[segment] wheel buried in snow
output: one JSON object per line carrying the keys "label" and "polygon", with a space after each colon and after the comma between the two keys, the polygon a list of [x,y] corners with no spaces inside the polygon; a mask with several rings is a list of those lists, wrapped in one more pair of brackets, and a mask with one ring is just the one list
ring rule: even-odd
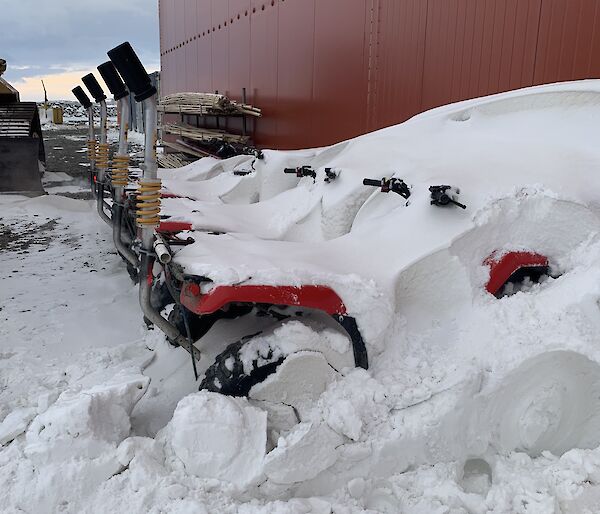
{"label": "wheel buried in snow", "polygon": [[521,451],[537,457],[545,450],[559,456],[573,448],[595,448],[600,442],[600,365],[583,355],[572,351],[556,350],[533,357],[524,362],[504,380],[503,386],[490,396],[488,418],[494,421],[495,446],[504,451]]}
{"label": "wheel buried in snow", "polygon": [[[284,396],[292,406],[297,399],[302,404],[311,398],[315,400],[342,369],[355,367],[351,342],[348,336],[332,326],[305,319],[301,320],[291,318],[280,322],[263,332],[245,337],[227,347],[206,371],[200,389],[211,391],[233,396],[247,396],[257,399],[279,402]],[[266,379],[275,374],[275,382]],[[285,391],[290,386],[294,391]]]}
{"label": "wheel buried in snow", "polygon": [[527,292],[536,284],[540,284],[546,281],[551,276],[550,268],[547,266],[537,266],[533,267],[527,267],[521,268],[514,272],[495,295],[499,299],[504,297],[511,296],[519,292]]}
{"label": "wheel buried in snow", "polygon": [[225,351],[218,355],[215,361],[207,370],[204,378],[200,385],[200,390],[204,390],[221,393],[230,396],[247,396],[254,385],[264,381],[267,377],[275,372],[277,368],[284,360],[286,356],[275,356],[271,348],[266,349],[265,354],[252,361],[250,370],[244,364],[242,356],[245,345],[252,341],[255,336],[248,336],[239,341],[229,345]]}
{"label": "wheel buried in snow", "polygon": [[535,284],[543,282],[548,276],[552,276],[550,270],[550,265],[547,257],[537,253],[529,251],[513,251],[498,256],[495,251],[484,262],[490,269],[490,276],[486,288],[487,291],[495,296],[499,299],[516,293],[522,291],[528,291]]}

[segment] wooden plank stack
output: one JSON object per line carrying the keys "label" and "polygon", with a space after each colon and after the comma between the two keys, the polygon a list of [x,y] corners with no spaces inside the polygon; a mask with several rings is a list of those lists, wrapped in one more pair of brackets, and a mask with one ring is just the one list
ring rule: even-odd
{"label": "wooden plank stack", "polygon": [[161,126],[164,133],[176,135],[196,141],[205,142],[216,140],[218,140],[235,143],[246,143],[250,137],[241,135],[228,133],[222,130],[204,128],[200,127],[196,127],[186,124],[166,124]]}
{"label": "wooden plank stack", "polygon": [[157,155],[158,164],[160,168],[169,169],[179,168],[184,166],[188,164],[192,161],[188,159],[184,153],[162,153]]}
{"label": "wooden plank stack", "polygon": [[228,98],[223,95],[211,93],[189,93],[179,93],[165,96],[160,101],[158,110],[165,113],[187,115],[230,116],[246,116],[261,117],[261,109],[247,104],[237,102]]}

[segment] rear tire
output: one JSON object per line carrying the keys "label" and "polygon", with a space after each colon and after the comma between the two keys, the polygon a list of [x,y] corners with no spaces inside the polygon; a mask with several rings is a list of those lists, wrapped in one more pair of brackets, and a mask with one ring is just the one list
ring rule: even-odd
{"label": "rear tire", "polygon": [[207,370],[199,390],[206,390],[232,396],[247,396],[253,386],[263,381],[270,375],[274,373],[279,365],[284,361],[286,357],[274,358],[270,348],[266,356],[261,359],[261,364],[256,359],[252,363],[252,370],[246,374],[241,356],[244,346],[252,340],[256,334],[245,338],[228,346],[225,351],[218,355],[215,361]]}

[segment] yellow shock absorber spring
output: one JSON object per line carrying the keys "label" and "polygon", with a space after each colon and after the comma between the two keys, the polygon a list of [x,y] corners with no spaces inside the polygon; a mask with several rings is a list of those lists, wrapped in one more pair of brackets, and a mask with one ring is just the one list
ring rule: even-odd
{"label": "yellow shock absorber spring", "polygon": [[137,215],[136,219],[138,226],[144,228],[157,227],[160,222],[160,208],[161,204],[160,197],[161,182],[160,179],[140,179],[138,187],[137,204]]}
{"label": "yellow shock absorber spring", "polygon": [[112,164],[111,178],[113,186],[121,186],[125,187],[128,183],[128,178],[129,162],[130,160],[129,155],[114,154]]}
{"label": "yellow shock absorber spring", "polygon": [[105,143],[99,143],[97,152],[96,165],[99,170],[108,171],[109,167],[109,144]]}
{"label": "yellow shock absorber spring", "polygon": [[96,160],[97,150],[97,142],[94,138],[93,140],[88,140],[87,143],[87,156],[89,161],[94,161]]}

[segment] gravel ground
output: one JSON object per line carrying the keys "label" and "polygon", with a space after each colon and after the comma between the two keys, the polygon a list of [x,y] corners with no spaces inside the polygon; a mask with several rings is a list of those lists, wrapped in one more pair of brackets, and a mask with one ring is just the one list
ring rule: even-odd
{"label": "gravel ground", "polygon": [[[44,187],[48,193],[82,199],[88,199],[92,197],[89,188],[89,165],[87,159],[87,151],[86,144],[88,136],[86,124],[73,124],[44,130],[44,136],[46,155],[47,172],[43,179]],[[108,140],[111,145],[111,152],[117,151],[118,135],[116,128],[116,121],[109,124]],[[136,157],[139,152],[143,151],[143,147],[135,143],[130,143],[129,151],[132,156],[132,166],[136,167],[138,163]]]}
{"label": "gravel ground", "polygon": [[86,151],[87,131],[87,126],[68,126],[55,130],[48,130],[44,132],[44,138],[47,162],[47,171],[54,172],[63,172],[73,177],[80,178],[87,178],[89,166],[88,168]]}

